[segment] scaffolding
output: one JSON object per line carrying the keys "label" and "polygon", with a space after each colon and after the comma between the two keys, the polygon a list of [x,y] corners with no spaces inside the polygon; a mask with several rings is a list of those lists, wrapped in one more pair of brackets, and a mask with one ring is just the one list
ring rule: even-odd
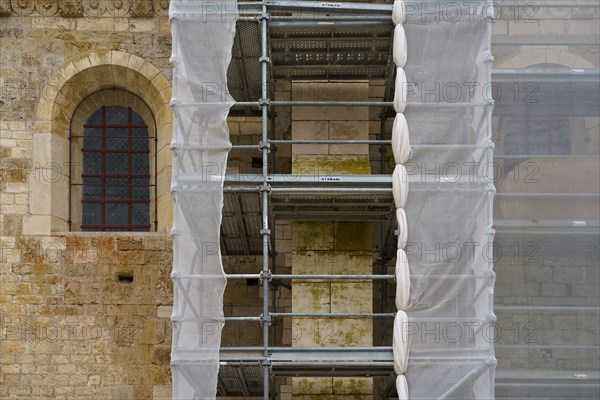
{"label": "scaffolding", "polygon": [[[397,275],[384,273],[386,264],[395,257],[398,229],[395,213],[392,176],[386,174],[382,155],[380,175],[305,176],[274,173],[273,154],[279,144],[363,144],[380,147],[384,153],[391,142],[386,136],[386,124],[393,115],[396,70],[392,55],[393,25],[391,21],[392,5],[372,3],[323,3],[266,1],[238,3],[237,33],[233,45],[233,59],[228,71],[229,91],[237,101],[231,105],[242,114],[262,116],[261,143],[253,145],[232,145],[231,151],[260,151],[262,172],[258,174],[224,174],[224,203],[220,245],[224,255],[262,255],[262,269],[252,274],[227,274],[226,279],[254,279],[260,281],[263,303],[262,314],[254,316],[227,316],[217,319],[223,322],[256,322],[262,326],[263,347],[222,347],[219,352],[220,368],[217,390],[218,395],[262,396],[266,399],[273,398],[274,376],[361,376],[386,378],[385,398],[395,397],[393,348],[389,346],[336,348],[318,347],[303,348],[277,346],[271,324],[285,317],[316,317],[337,318],[370,317],[382,321],[384,337],[397,313],[381,311],[364,314],[352,313],[317,313],[277,312],[273,296],[278,285],[289,280],[358,279],[393,283]],[[382,267],[382,273],[365,275],[281,274],[275,271],[275,219],[293,220],[372,221],[381,224],[381,249],[378,262]],[[277,108],[292,107],[327,106],[334,107],[361,106],[381,109],[381,134],[378,140],[309,140],[277,139],[272,127]],[[274,99],[273,83],[277,79],[302,80],[333,80],[384,79],[385,87],[383,101],[283,101]],[[410,177],[411,194],[438,192],[456,193],[458,184],[462,193],[484,194],[486,228],[485,234],[491,243],[495,232],[492,228],[494,186],[493,171],[477,171],[475,179],[465,182],[423,179],[419,174]],[[490,342],[488,348],[464,350],[462,361],[471,368],[456,368],[456,375],[448,377],[457,383],[442,393],[436,393],[436,398],[454,398],[465,394],[459,391],[462,384],[480,376],[483,369],[472,368],[474,362],[487,368],[494,363],[494,344]],[[411,146],[414,152],[479,150],[481,164],[492,163],[494,147],[490,141],[446,144],[417,143]],[[437,104],[425,101],[408,101],[409,109],[431,109],[451,115],[472,106],[491,119],[493,101],[489,98],[478,102]],[[494,321],[493,294],[494,273],[490,261],[488,271],[467,276],[476,292],[475,299],[485,294],[489,308],[486,321],[464,321],[489,323]],[[523,382],[504,373],[495,386],[493,368],[488,377],[489,398],[494,398],[494,387],[515,390],[545,385],[549,377],[539,376],[537,381]],[[497,41],[494,46],[595,46],[595,41],[570,41],[558,40],[537,40]],[[527,71],[537,79],[546,76],[551,80],[564,76],[597,83],[598,70],[569,72],[541,69]],[[557,233],[561,227],[553,223],[546,226],[525,221],[518,227],[515,221],[500,221],[495,225],[500,235],[509,233],[512,228],[524,234],[546,229]],[[180,172],[176,177],[177,191],[193,192],[206,178]],[[410,363],[417,368],[432,362],[430,350],[411,349]],[[574,231],[597,235],[599,225],[593,222],[584,225],[564,224],[564,234],[569,235]],[[503,69],[493,71],[493,79],[498,82],[513,81],[514,76],[524,77],[522,70]],[[434,364],[456,363],[456,354],[441,349],[436,355]],[[187,18],[201,17],[202,13],[189,5],[176,11]],[[542,3],[541,7],[569,7],[594,8],[598,5],[582,4]],[[577,384],[561,375],[554,377],[562,389]],[[174,145],[175,154],[206,148]],[[174,365],[185,364],[187,355],[174,351]],[[588,391],[583,393],[595,393],[599,377],[590,377]],[[519,196],[561,197],[562,193],[519,194]],[[575,307],[575,312],[597,312],[596,308]],[[176,279],[193,279],[197,275],[178,273]],[[177,103],[179,109],[193,108],[199,104]],[[598,198],[597,193],[580,193],[580,197]],[[450,276],[429,275],[431,279],[454,279]],[[487,78],[492,74],[490,58],[486,64]],[[508,113],[519,113],[519,109],[502,109]],[[498,198],[511,197],[511,193],[500,193]],[[491,23],[485,35],[491,39]],[[597,96],[591,95],[590,102],[595,103]]]}

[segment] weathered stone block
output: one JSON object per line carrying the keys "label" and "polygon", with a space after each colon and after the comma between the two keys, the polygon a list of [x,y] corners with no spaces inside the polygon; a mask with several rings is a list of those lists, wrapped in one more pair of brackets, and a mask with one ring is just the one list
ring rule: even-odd
{"label": "weathered stone block", "polygon": [[350,282],[343,282],[331,283],[331,313],[369,313],[373,312],[372,301],[373,296],[372,287],[372,282],[367,282],[356,283]]}
{"label": "weathered stone block", "polygon": [[50,215],[27,215],[23,217],[23,235],[50,235],[51,221]]}
{"label": "weathered stone block", "polygon": [[337,106],[298,106],[292,108],[292,118],[294,122],[301,120],[305,121],[310,120],[316,121],[317,120],[327,121],[332,120],[348,120],[352,121],[367,120],[369,119],[368,108],[364,107],[346,106],[347,107]]}
{"label": "weathered stone block", "polygon": [[333,377],[333,394],[352,395],[360,395],[362,394],[369,395],[373,393],[373,379],[369,378],[337,378]]}
{"label": "weathered stone block", "polygon": [[172,386],[170,385],[160,384],[162,385],[154,385],[153,388],[153,400],[171,400],[172,398]]}
{"label": "weathered stone block", "polygon": [[330,222],[294,222],[292,225],[292,241],[293,249],[297,251],[306,250],[334,250],[334,223]]}
{"label": "weathered stone block", "polygon": [[372,231],[371,223],[365,222],[335,222],[335,250],[344,251],[360,250],[371,251],[372,241],[371,235]]}
{"label": "weathered stone block", "polygon": [[342,319],[338,318],[329,319],[321,318],[296,318],[292,320],[292,345],[296,347],[307,347],[320,346],[324,347],[349,346],[371,346],[373,337],[372,330],[372,320],[365,318]]}
{"label": "weathered stone block", "polygon": [[138,250],[142,249],[142,240],[140,239],[129,238],[125,237],[127,238],[117,238],[117,246],[118,250]]}
{"label": "weathered stone block", "polygon": [[293,282],[292,299],[292,307],[295,312],[324,313],[330,312],[331,306],[331,290],[330,283],[326,282],[326,283],[313,282],[307,283],[296,281]]}
{"label": "weathered stone block", "polygon": [[292,378],[292,395],[315,394],[321,395],[326,394],[333,394],[332,378],[324,377],[317,378]]}
{"label": "weathered stone block", "polygon": [[292,155],[292,173],[297,174],[320,176],[343,174],[370,174],[370,163],[368,155],[355,155],[351,156],[345,155]]}

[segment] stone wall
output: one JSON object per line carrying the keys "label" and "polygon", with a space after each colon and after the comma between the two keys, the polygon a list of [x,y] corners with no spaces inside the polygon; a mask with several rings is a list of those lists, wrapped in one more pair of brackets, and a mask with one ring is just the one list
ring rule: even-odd
{"label": "stone wall", "polygon": [[[171,292],[171,244],[165,234],[171,226],[170,167],[171,113],[169,107],[171,70],[168,1],[0,0],[0,269],[0,398],[63,398],[166,399],[171,396],[169,371]],[[68,138],[70,129],[83,122],[78,113],[90,110],[115,89],[131,93],[146,104],[145,118],[156,134],[158,232],[144,234],[68,233]],[[507,256],[497,260],[496,304],[500,305],[598,305],[598,281],[597,254],[576,258],[544,253],[533,265]],[[344,266],[334,271],[370,273],[369,229],[357,227],[362,247],[339,248],[346,242],[334,239],[342,226],[333,222],[311,226],[282,221],[276,225],[277,269],[284,274],[296,269],[316,273],[325,265]],[[289,108],[276,110],[276,138],[315,139],[373,139],[379,136],[379,108],[298,108],[292,113]],[[382,156],[389,171],[393,163],[390,152],[381,156],[377,146],[303,145],[279,145],[275,171],[314,174],[359,173],[379,172]],[[499,312],[500,344],[524,344],[530,335],[541,344],[598,344],[598,315]],[[533,21],[508,10],[494,24],[495,40],[549,37],[590,40],[600,34],[596,16],[585,10],[537,10]],[[598,50],[583,46],[504,46],[493,49],[497,68],[519,68],[546,65],[578,69],[597,69],[600,63]],[[278,80],[274,85],[276,100],[382,100],[384,82],[314,82],[307,85]],[[518,370],[547,367],[572,370],[598,369],[598,353],[572,349],[514,351],[498,347],[499,368]],[[343,319],[320,331],[312,320],[300,331],[288,317],[276,322],[276,343],[282,345],[343,344],[333,340],[333,332],[348,332],[346,343],[369,345],[372,337],[365,322],[357,339]],[[370,380],[314,380],[312,391],[283,378],[278,389],[282,400],[295,396],[343,397],[370,393]],[[370,283],[345,281],[305,285],[304,292],[316,293],[317,309],[345,312],[348,288],[366,298],[364,312],[369,312]],[[253,282],[228,282],[224,307],[227,315],[260,315],[261,291]],[[233,144],[257,144],[260,140],[260,119],[238,115],[228,120]],[[262,331],[257,324],[226,324],[223,344],[249,346],[262,343]],[[600,118],[578,118],[578,138],[589,154],[597,155],[600,138]],[[277,312],[288,312],[303,306],[303,286],[296,283],[295,301],[288,286],[276,288]],[[256,257],[225,257],[224,264],[228,273],[257,273],[262,260]],[[230,153],[231,171],[260,172],[251,162],[260,152]],[[322,247],[301,245],[313,232],[326,232]],[[503,122],[495,120],[497,152],[502,150]],[[394,287],[390,284],[388,305],[392,307]],[[391,122],[387,121],[386,138],[391,134]],[[124,100],[113,96],[111,101],[121,104]]]}
{"label": "stone wall", "polygon": [[[172,301],[172,289],[168,277],[171,267],[171,240],[159,234],[66,234],[47,237],[16,235],[3,239],[0,278],[0,368],[2,372],[0,398],[29,398],[81,399],[98,398],[131,399],[152,399],[154,393],[161,393],[170,382],[169,358],[171,329],[169,320]],[[3,224],[3,235],[12,233],[10,224]]]}
{"label": "stone wall", "polygon": [[[170,396],[170,313],[172,297],[169,275],[171,268],[171,243],[165,232],[171,226],[170,171],[170,74],[170,35],[167,17],[168,1],[120,2],[98,2],[95,10],[89,1],[61,1],[0,2],[0,227],[0,398],[135,399],[165,398]],[[151,132],[157,133],[158,185],[159,233],[69,233],[69,132],[84,116],[76,117],[77,111],[91,112],[106,102],[127,103],[127,99],[107,95],[116,89],[134,95],[145,103]]]}
{"label": "stone wall", "polygon": [[[359,222],[307,221],[293,221],[292,226],[292,274],[368,274],[372,273],[371,236],[371,224]],[[329,280],[311,281],[294,280],[292,284],[292,311],[303,313],[362,313],[367,314],[372,312],[372,281]],[[297,140],[307,139],[328,140],[368,139],[369,113],[366,107],[311,107],[292,107],[292,139]],[[292,149],[292,173],[317,176],[333,176],[343,174],[370,174],[369,145],[325,144],[293,144]],[[369,346],[373,345],[373,322],[371,318],[301,318],[292,318],[292,345],[299,347],[338,347]],[[364,400],[373,398],[373,380],[369,378],[323,378],[292,378],[291,395],[282,396],[282,400],[290,398],[301,400],[354,398]],[[334,100],[363,101],[368,99],[368,82],[292,82],[292,100],[325,101]]]}
{"label": "stone wall", "polygon": [[[543,345],[568,345],[597,346],[600,333],[600,321],[597,310],[600,299],[600,278],[597,262],[598,254],[580,249],[576,254],[558,250],[550,251],[548,245],[560,249],[561,245],[545,238],[538,238],[533,240],[496,243],[497,258],[494,265],[497,275],[495,287],[495,305],[499,308],[495,339],[497,346],[498,369],[507,370],[524,370],[547,369],[561,371],[594,371],[600,368],[600,351],[590,349],[578,349],[544,348]],[[503,348],[502,345],[541,346],[524,352],[517,348]],[[545,310],[527,311],[528,306],[549,307]],[[502,306],[517,306],[520,310],[503,310]],[[589,308],[577,311],[568,308],[573,306]],[[551,309],[555,306],[566,307],[563,309]],[[579,245],[570,243],[574,247]]]}

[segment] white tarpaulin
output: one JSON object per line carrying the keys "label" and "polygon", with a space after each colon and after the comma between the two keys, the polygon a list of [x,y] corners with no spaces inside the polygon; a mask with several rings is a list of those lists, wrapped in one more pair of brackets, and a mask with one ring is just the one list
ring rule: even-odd
{"label": "white tarpaulin", "polygon": [[495,360],[493,346],[493,280],[491,245],[493,241],[492,217],[493,187],[492,163],[490,74],[492,61],[490,45],[492,8],[491,2],[484,0],[470,2],[467,8],[455,2],[443,0],[432,2],[395,2],[393,16],[395,26],[393,56],[396,67],[394,107],[397,114],[393,125],[392,146],[396,165],[392,180],[398,223],[397,284],[396,305],[399,310],[394,324],[393,347],[399,399],[493,399]]}
{"label": "white tarpaulin", "polygon": [[227,280],[222,267],[219,239],[223,201],[223,182],[228,152],[231,146],[226,119],[233,101],[227,89],[226,73],[231,57],[237,14],[236,0],[209,1],[193,0],[171,0],[170,15],[172,35],[173,93],[172,105],[174,116],[172,149],[174,153],[173,164],[172,191],[174,199],[174,255],[172,279],[174,285],[172,362],[173,382],[173,395],[175,399],[215,399],[219,366],[219,352],[223,322],[223,294]]}

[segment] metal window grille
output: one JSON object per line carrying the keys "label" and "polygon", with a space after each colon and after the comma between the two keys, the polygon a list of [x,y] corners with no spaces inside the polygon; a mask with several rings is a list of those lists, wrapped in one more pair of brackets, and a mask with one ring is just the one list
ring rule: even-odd
{"label": "metal window grille", "polygon": [[81,230],[86,231],[149,231],[151,227],[150,220],[150,197],[151,189],[150,158],[148,127],[142,118],[130,108],[119,106],[104,106],[91,115],[84,127],[82,154],[83,164],[82,175],[82,219]]}

